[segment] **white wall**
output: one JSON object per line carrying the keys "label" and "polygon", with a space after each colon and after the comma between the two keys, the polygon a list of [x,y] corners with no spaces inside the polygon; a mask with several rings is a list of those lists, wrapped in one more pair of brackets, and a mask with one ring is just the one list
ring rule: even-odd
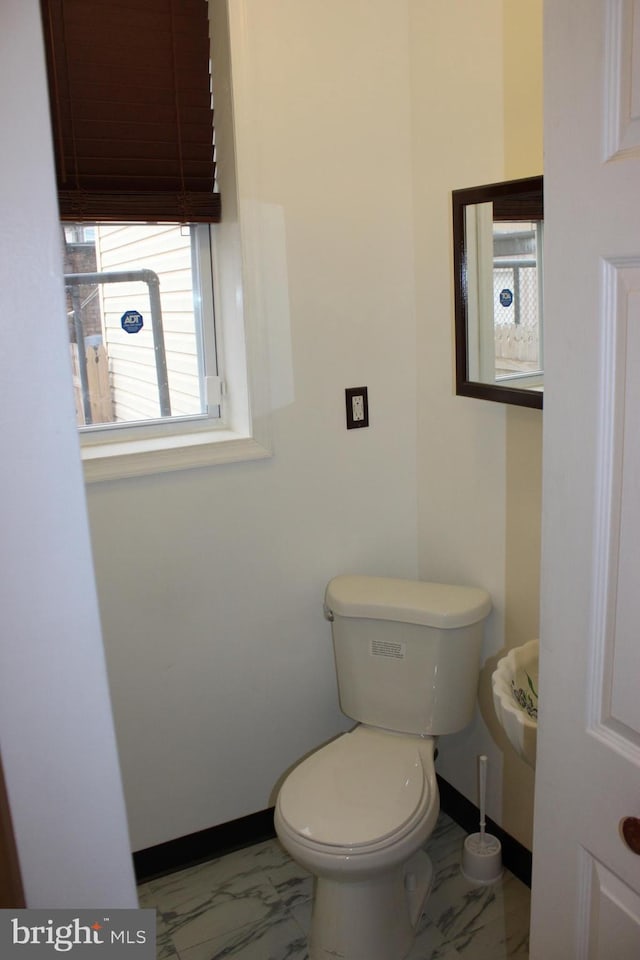
{"label": "white wall", "polygon": [[465,732],[441,739],[438,772],[464,795],[477,803],[477,757],[484,752],[489,758],[487,808],[489,815],[527,846],[531,846],[533,790],[533,772],[514,754],[496,720],[491,697],[491,674],[500,655],[508,648],[538,635],[541,432],[542,413],[454,395],[453,280],[450,193],[454,189],[542,173],[541,0],[462,0],[450,5],[410,0],[414,157],[418,390],[419,570],[421,579],[452,580],[484,586],[492,594],[494,610],[487,625],[477,718]]}
{"label": "white wall", "polygon": [[[504,628],[504,644],[507,649],[539,636],[542,485],[542,411],[511,406],[506,412],[506,458]],[[537,175],[543,172],[543,125],[542,0],[503,0],[504,58],[505,178],[510,179]],[[498,784],[499,796],[493,807],[494,816],[509,833],[531,849],[533,826],[534,773],[515,753],[495,720],[490,685],[490,674],[505,651],[503,647],[487,660],[480,685],[481,712],[491,738],[503,754],[502,782]]]}
{"label": "white wall", "polygon": [[0,530],[2,641],[0,645],[0,746],[27,907],[133,907],[137,904],[100,633],[71,386],[61,274],[61,254],[37,0],[4,0],[0,8],[0,123],[3,141],[0,169],[3,226],[0,236],[0,425],[3,467],[0,471]]}
{"label": "white wall", "polygon": [[[393,0],[311,2],[307,0],[245,0],[244,34],[234,36],[236,63],[249,89],[243,129],[251,128],[257,195],[245,196],[240,180],[241,203],[260,209],[285,268],[286,296],[265,299],[288,304],[289,313],[268,316],[273,382],[272,459],[90,486],[88,493],[97,581],[134,850],[267,808],[279,775],[306,751],[347,726],[337,707],[329,624],[322,617],[323,590],[330,577],[345,570],[414,577],[417,570],[416,487],[416,377],[411,172],[411,120],[407,10]],[[344,388],[368,384],[371,426],[367,430],[345,431]]]}
{"label": "white wall", "polygon": [[[455,4],[411,3],[415,170],[416,237],[418,340],[418,443],[420,574],[421,578],[482,585],[490,592],[495,607],[486,629],[485,656],[504,643],[505,515],[505,406],[454,396],[451,207],[451,190],[503,180],[504,164],[503,55],[502,0],[466,0]],[[475,757],[484,750],[490,757],[489,798],[491,814],[495,811],[503,757],[486,735],[481,719],[457,736],[442,739],[438,772],[475,802]]]}

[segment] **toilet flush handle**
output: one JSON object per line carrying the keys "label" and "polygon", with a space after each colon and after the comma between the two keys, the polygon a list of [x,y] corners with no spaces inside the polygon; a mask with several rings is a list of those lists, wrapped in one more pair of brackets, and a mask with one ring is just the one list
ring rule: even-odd
{"label": "toilet flush handle", "polygon": [[328,621],[333,622],[334,620],[334,615],[331,609],[328,607],[326,603],[323,603],[323,610],[324,616]]}

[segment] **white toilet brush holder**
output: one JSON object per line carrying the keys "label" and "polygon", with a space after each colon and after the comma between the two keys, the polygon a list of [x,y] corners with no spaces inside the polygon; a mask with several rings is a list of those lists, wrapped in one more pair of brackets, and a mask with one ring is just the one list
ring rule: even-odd
{"label": "white toilet brush holder", "polygon": [[483,754],[479,759],[480,826],[480,832],[468,835],[464,842],[461,871],[465,879],[475,884],[482,885],[492,884],[501,878],[503,872],[501,843],[497,838],[485,832],[485,809],[486,791],[487,757]]}

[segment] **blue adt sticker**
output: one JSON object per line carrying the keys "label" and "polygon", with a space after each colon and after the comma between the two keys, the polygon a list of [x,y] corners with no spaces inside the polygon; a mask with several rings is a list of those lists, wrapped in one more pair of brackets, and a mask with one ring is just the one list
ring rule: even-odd
{"label": "blue adt sticker", "polygon": [[499,296],[501,305],[504,307],[510,307],[513,301],[513,294],[511,290],[506,288],[501,290]]}
{"label": "blue adt sticker", "polygon": [[130,334],[138,333],[143,328],[143,317],[137,310],[128,310],[121,316],[121,326],[124,331]]}

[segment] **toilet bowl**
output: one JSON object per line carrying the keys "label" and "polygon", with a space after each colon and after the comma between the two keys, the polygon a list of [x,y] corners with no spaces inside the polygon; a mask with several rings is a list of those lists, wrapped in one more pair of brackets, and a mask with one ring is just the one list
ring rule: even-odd
{"label": "toilet bowl", "polygon": [[312,960],[344,957],[353,960],[400,960],[409,949],[431,885],[432,869],[428,856],[421,849],[433,830],[440,808],[434,765],[434,740],[430,737],[406,735],[361,725],[312,754],[289,774],[279,794],[275,814],[276,831],[290,856],[315,876],[316,882],[309,944]]}
{"label": "toilet bowl", "polygon": [[434,766],[435,738],[459,731],[470,722],[475,706],[482,640],[482,623],[491,610],[490,597],[480,588],[344,574],[331,580],[325,594],[325,615],[331,622],[341,712],[358,723],[355,728],[312,753],[289,773],[280,787],[275,809],[275,826],[279,839],[292,858],[315,876],[309,949],[310,960],[401,960],[409,952],[432,880],[432,866],[424,848],[439,814],[439,798]]}

